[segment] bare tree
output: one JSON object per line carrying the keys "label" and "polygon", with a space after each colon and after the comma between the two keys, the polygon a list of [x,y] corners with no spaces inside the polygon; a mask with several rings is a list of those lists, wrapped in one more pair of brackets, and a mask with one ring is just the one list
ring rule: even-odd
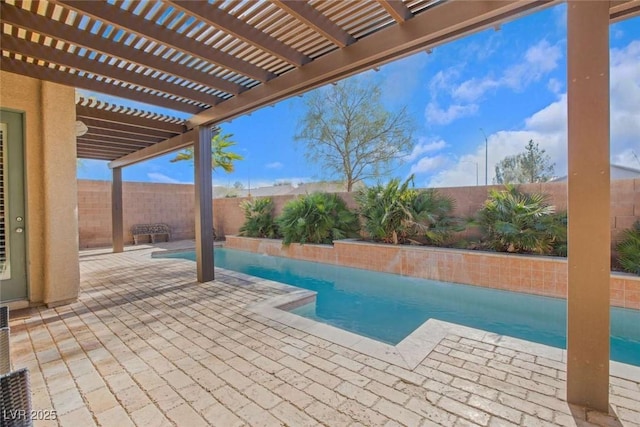
{"label": "bare tree", "polygon": [[398,160],[413,148],[412,135],[414,125],[407,113],[405,107],[396,112],[387,111],[381,101],[381,90],[379,85],[366,82],[361,79],[348,79],[312,92],[305,97],[306,113],[301,121],[295,138],[306,145],[306,158],[314,164],[320,165],[325,173],[332,178],[341,177],[346,183],[347,191],[351,191],[356,182],[387,175]]}

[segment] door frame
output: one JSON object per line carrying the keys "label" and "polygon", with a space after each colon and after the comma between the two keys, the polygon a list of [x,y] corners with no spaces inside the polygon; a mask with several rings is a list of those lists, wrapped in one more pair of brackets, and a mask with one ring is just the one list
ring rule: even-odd
{"label": "door frame", "polygon": [[[9,138],[2,142],[8,146],[10,145],[10,139],[14,138],[13,134],[19,133],[21,149],[18,150],[22,165],[22,170],[17,173],[22,182],[22,206],[19,210],[23,219],[21,226],[24,230],[23,235],[23,241],[17,250],[22,252],[23,262],[19,269],[20,273],[19,276],[23,278],[24,288],[17,291],[20,295],[3,300],[0,303],[29,300],[30,294],[28,260],[29,249],[28,244],[29,224],[27,204],[26,141],[26,115],[24,111],[16,110],[8,108],[0,108],[0,115],[2,122],[7,124],[7,134]],[[13,229],[17,227],[16,221],[11,217],[16,214],[14,208],[10,213],[7,209],[9,220],[4,224],[9,235],[8,239],[12,239]],[[15,259],[14,253],[15,249],[15,238],[10,247],[10,259]],[[6,165],[10,160],[6,159]],[[12,265],[12,271],[16,266]],[[15,157],[15,154],[9,156]]]}

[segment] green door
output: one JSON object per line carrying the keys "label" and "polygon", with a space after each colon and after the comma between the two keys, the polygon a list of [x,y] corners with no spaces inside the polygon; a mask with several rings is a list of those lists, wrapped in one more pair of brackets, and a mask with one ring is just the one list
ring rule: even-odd
{"label": "green door", "polygon": [[23,114],[0,110],[0,303],[27,298],[26,258],[26,229],[24,179]]}

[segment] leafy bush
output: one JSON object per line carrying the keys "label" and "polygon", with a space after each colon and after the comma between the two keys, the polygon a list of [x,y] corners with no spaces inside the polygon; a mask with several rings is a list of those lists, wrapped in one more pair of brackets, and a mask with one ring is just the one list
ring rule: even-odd
{"label": "leafy bush", "polygon": [[566,252],[566,214],[555,214],[554,207],[549,205],[547,196],[542,194],[528,194],[521,192],[514,187],[507,185],[504,191],[491,190],[489,197],[484,206],[478,213],[475,221],[482,231],[485,243],[489,248],[501,252],[550,254]]}
{"label": "leafy bush", "polygon": [[357,216],[347,208],[346,203],[338,195],[323,193],[313,193],[290,201],[286,204],[282,214],[275,220],[283,237],[283,242],[286,246],[292,243],[321,243],[330,244],[335,240],[358,236],[359,224]]}
{"label": "leafy bush", "polygon": [[422,191],[409,188],[409,184],[413,182],[413,175],[402,183],[397,179],[392,180],[386,185],[378,185],[360,190],[355,197],[359,205],[359,212],[364,220],[364,229],[371,240],[395,244],[412,242],[436,245],[442,245],[448,242],[454,231],[460,230],[459,221],[451,216],[454,206],[454,200],[433,190]]}
{"label": "leafy bush", "polygon": [[624,231],[622,241],[619,242],[617,246],[618,256],[619,261],[624,270],[637,275],[640,275],[640,221],[636,221],[632,227]]}
{"label": "leafy bush", "polygon": [[275,238],[279,237],[273,214],[274,205],[271,198],[261,198],[253,200],[247,200],[241,203],[240,205],[244,212],[245,222],[240,229],[239,235],[247,237],[270,238]]}

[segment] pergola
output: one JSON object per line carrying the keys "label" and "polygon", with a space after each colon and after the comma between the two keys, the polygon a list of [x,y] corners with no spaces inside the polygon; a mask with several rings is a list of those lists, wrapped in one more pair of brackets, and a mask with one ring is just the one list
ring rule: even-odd
{"label": "pergola", "polygon": [[[316,0],[132,1],[128,0],[90,1],[63,0],[33,1],[2,0],[1,70],[193,114],[187,121],[87,100],[78,101],[75,114],[90,130],[77,140],[77,157],[108,160],[113,171],[113,250],[123,251],[121,170],[125,166],[193,144],[195,153],[196,241],[198,281],[213,280],[211,151],[209,145],[215,125],[317,87],[492,26],[558,3],[554,0],[487,1],[433,0]],[[569,401],[608,412],[609,350],[609,38],[609,23],[640,14],[640,0],[568,2],[568,79],[569,179],[568,184],[569,228],[568,353],[567,380]]]}

